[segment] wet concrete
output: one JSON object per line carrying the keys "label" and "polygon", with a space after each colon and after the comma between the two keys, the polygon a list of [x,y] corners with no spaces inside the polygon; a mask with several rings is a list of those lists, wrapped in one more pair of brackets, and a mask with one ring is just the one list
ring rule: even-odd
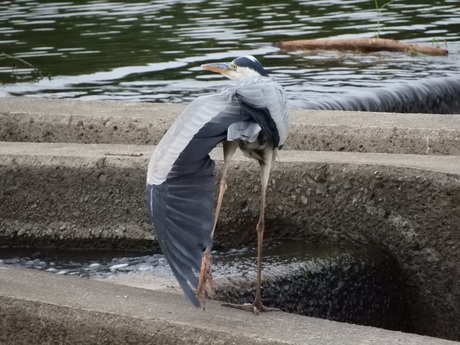
{"label": "wet concrete", "polygon": [[314,99],[302,101],[298,102],[299,107],[308,109],[327,110],[370,111],[387,112],[408,113],[449,114],[460,114],[460,100],[458,96],[460,91],[460,78],[456,77],[448,78],[434,78],[413,82],[408,85],[397,85],[389,87],[379,88],[371,88],[360,90],[359,95],[335,95],[331,97],[318,100]]}
{"label": "wet concrete", "polygon": [[[401,288],[401,275],[397,261],[384,251],[374,247],[342,246],[324,246],[289,241],[264,250],[262,288],[265,305],[278,308],[283,311],[326,319],[408,332],[413,331],[406,301]],[[242,260],[241,256],[218,258],[215,298],[221,301],[238,304],[252,303],[255,293],[256,267],[256,252]],[[218,268],[223,265],[223,270]]]}
{"label": "wet concrete", "polygon": [[[413,330],[401,286],[401,275],[397,262],[387,253],[378,248],[368,247],[310,244],[299,241],[286,241],[270,244],[264,249],[263,270],[263,288],[264,303],[269,306],[278,308],[283,311],[326,319],[408,332]],[[64,275],[100,280],[105,280],[121,284],[138,286],[140,279],[144,282],[143,288],[158,288],[158,280],[167,282],[166,286],[174,287],[175,291],[182,293],[163,255],[131,252],[83,250],[21,249],[0,249],[0,265],[23,267]],[[256,249],[247,247],[221,252],[213,251],[213,273],[214,289],[212,298],[220,301],[240,304],[252,302],[255,294],[256,268]]]}
{"label": "wet concrete", "polygon": [[[405,292],[408,297],[408,309],[418,333],[460,340],[460,288],[458,282],[460,278],[460,234],[458,226],[460,222],[460,156],[447,156],[458,153],[460,119],[455,116],[426,117],[415,115],[356,114],[320,113],[305,112],[305,120],[294,119],[291,149],[313,147],[321,151],[328,135],[339,133],[336,144],[332,138],[328,149],[346,151],[359,143],[366,152],[312,152],[289,150],[283,152],[273,170],[267,202],[267,239],[296,238],[312,242],[369,244],[386,249],[397,261],[402,271]],[[60,143],[17,143],[10,140],[22,140],[18,134],[20,130],[30,140],[45,140],[42,129],[49,128],[49,138],[66,138],[65,128],[72,140],[75,127],[69,126],[57,130],[51,123],[67,123],[69,116],[84,117],[84,127],[89,129],[92,123],[91,114],[96,114],[93,127],[104,117],[118,121],[117,129],[107,126],[113,132],[126,133],[127,140],[135,135],[138,110],[158,112],[167,109],[167,105],[121,105],[107,103],[106,113],[98,117],[98,109],[104,109],[104,103],[97,103],[93,112],[90,103],[70,102],[60,110],[65,101],[41,101],[37,103],[38,132],[34,132],[29,120],[34,119],[33,99],[18,104],[14,112],[14,99],[9,99],[0,117],[3,142],[0,147],[0,244],[5,245],[87,247],[96,245],[105,248],[150,248],[154,242],[143,204],[146,166],[152,147],[133,145],[103,145]],[[255,243],[254,229],[258,211],[259,191],[257,165],[238,156],[230,172],[231,179],[224,206],[221,225],[217,231],[217,243],[223,247]],[[342,139],[349,129],[352,133],[349,145],[342,149]],[[159,119],[157,129],[160,134],[170,123]],[[303,128],[307,134],[315,131],[319,134],[311,140],[302,138]],[[52,116],[46,120],[45,110],[48,104]],[[95,130],[94,139],[102,138]],[[171,114],[180,108],[171,107]],[[393,154],[400,149],[405,154]],[[16,122],[25,125],[13,127]],[[321,128],[329,134],[321,134]],[[64,119],[60,122],[60,112]]]}

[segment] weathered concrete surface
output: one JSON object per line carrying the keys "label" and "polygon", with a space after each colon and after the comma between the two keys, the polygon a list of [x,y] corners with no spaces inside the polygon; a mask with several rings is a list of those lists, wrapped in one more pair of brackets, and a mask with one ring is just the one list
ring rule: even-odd
{"label": "weathered concrete surface", "polygon": [[[180,112],[184,109],[184,105],[105,102],[86,102],[75,100],[52,100],[10,97],[12,98],[0,98],[0,141],[59,142],[129,144],[156,144]],[[382,113],[298,110],[293,112],[293,125],[284,149],[291,150],[344,151],[449,155],[460,155],[460,116],[452,115],[410,114],[388,114]]]}
{"label": "weathered concrete surface", "polygon": [[[347,242],[376,245],[387,249],[400,262],[408,294],[409,312],[413,317],[417,332],[456,339],[460,339],[460,285],[460,245],[460,156],[432,156],[321,152],[285,151],[273,170],[267,203],[267,239],[288,238],[300,238],[315,242]],[[154,244],[143,201],[147,160],[152,148],[147,146],[18,143],[2,143],[0,150],[0,238],[3,245],[52,245],[72,247],[149,247]],[[225,246],[244,245],[255,242],[254,228],[258,213],[259,189],[257,165],[253,162],[238,155],[230,172],[230,185],[222,211],[222,221],[215,241]]]}
{"label": "weathered concrete surface", "polygon": [[[64,242],[67,247],[72,246],[72,241],[80,241],[74,245],[82,248],[86,239],[88,245],[106,247],[106,240],[110,238],[111,246],[116,246],[117,239],[122,240],[118,248],[122,248],[132,240],[153,240],[145,211],[144,194],[146,167],[152,146],[34,143],[4,143],[0,146],[1,200],[0,236],[17,244],[57,243]],[[277,221],[272,237],[323,237],[327,240],[331,235],[354,241],[367,239],[361,228],[362,216],[356,208],[365,207],[365,213],[377,222],[376,227],[382,227],[389,220],[398,232],[407,217],[421,217],[418,212],[429,206],[437,210],[435,217],[447,224],[457,221],[458,175],[460,168],[460,156],[425,156],[323,152],[283,151],[279,162],[274,166],[268,202],[268,221]],[[218,234],[217,240],[231,246],[245,244],[254,239],[252,226],[258,213],[259,184],[256,164],[238,154],[231,171],[231,184],[239,187],[229,189],[222,211],[222,222],[226,229],[225,234]],[[344,217],[342,208],[349,209],[353,217],[340,225],[337,220]],[[402,193],[401,200],[388,200],[385,191],[388,187],[390,193]],[[418,231],[429,233],[429,224],[416,222]],[[435,198],[443,201],[442,205],[430,205]],[[212,157],[219,159],[220,150],[216,149]],[[401,223],[391,221],[392,217],[401,217]],[[325,221],[334,223],[325,227]],[[413,190],[420,191],[414,196]],[[332,233],[323,234],[326,230]]]}
{"label": "weathered concrete surface", "polygon": [[413,345],[445,345],[458,343],[439,339],[311,318],[277,312],[255,316],[251,314],[222,307],[216,302],[208,302],[206,312],[193,308],[183,296],[158,290],[154,291],[101,282],[89,281],[77,278],[60,276],[36,271],[0,266],[0,343],[5,344],[163,344],[277,344],[352,345],[361,344],[386,345],[390,344]]}
{"label": "weathered concrete surface", "polygon": [[[460,266],[460,156],[459,139],[460,117],[453,116],[315,112],[295,113],[291,139],[274,168],[270,185],[267,214],[267,238],[298,238],[313,242],[348,242],[374,245],[387,249],[398,261],[403,272],[410,311],[419,333],[460,340]],[[157,142],[166,129],[181,110],[182,106],[39,100],[23,98],[0,98],[0,139],[8,141],[0,143],[0,245],[57,245],[69,247],[151,247],[154,242],[143,204],[146,166],[152,147],[119,145],[125,143],[142,144]],[[254,227],[258,213],[259,187],[257,165],[239,156],[232,168],[230,186],[227,193],[217,240],[222,245],[246,245],[255,242]],[[109,145],[69,144],[39,144],[32,141],[105,143]],[[403,154],[344,152],[305,152],[294,149],[379,152]],[[29,143],[16,143],[10,141],[29,141]]]}

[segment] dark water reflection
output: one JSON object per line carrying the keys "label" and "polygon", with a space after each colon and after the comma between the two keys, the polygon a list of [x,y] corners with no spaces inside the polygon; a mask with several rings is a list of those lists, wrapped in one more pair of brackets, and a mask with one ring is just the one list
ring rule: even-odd
{"label": "dark water reflection", "polygon": [[385,7],[380,18],[380,35],[417,43],[447,45],[451,55],[443,57],[410,56],[394,53],[361,54],[330,52],[307,54],[281,52],[272,44],[278,40],[329,37],[371,37],[376,33],[378,17],[373,0],[315,0],[279,1],[231,0],[209,1],[190,0],[112,1],[104,0],[82,1],[51,1],[16,0],[0,2],[0,51],[24,59],[40,68],[43,73],[52,77],[36,81],[30,67],[19,65],[13,72],[11,60],[0,60],[0,96],[15,95],[61,98],[108,99],[130,101],[187,102],[198,95],[214,90],[227,82],[216,75],[210,75],[199,67],[203,62],[229,60],[241,54],[251,54],[260,58],[271,74],[275,75],[287,87],[291,99],[302,99],[334,93],[346,93],[362,87],[377,87],[435,76],[460,75],[459,43],[460,3],[456,0],[421,1],[397,0]]}

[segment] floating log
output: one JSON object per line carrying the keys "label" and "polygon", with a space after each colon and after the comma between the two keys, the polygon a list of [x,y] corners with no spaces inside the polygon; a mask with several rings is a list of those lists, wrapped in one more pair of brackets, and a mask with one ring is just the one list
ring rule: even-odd
{"label": "floating log", "polygon": [[339,50],[344,51],[348,50],[366,52],[384,51],[403,52],[411,54],[418,53],[429,55],[447,55],[449,50],[440,48],[402,42],[391,39],[371,38],[352,38],[350,39],[311,39],[287,41],[282,41],[278,43],[278,47],[285,51],[306,50],[322,49],[323,50]]}

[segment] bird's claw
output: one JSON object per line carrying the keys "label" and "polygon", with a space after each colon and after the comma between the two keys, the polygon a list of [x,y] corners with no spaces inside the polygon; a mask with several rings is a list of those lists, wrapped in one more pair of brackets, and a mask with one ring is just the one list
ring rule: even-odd
{"label": "bird's claw", "polygon": [[198,286],[196,291],[196,295],[198,299],[202,302],[203,308],[204,310],[204,303],[206,299],[212,296],[213,292],[212,268],[212,256],[210,250],[206,250],[203,254],[199,279]]}
{"label": "bird's claw", "polygon": [[242,304],[244,305],[228,303],[223,303],[222,306],[227,307],[238,309],[254,313],[255,315],[259,315],[260,312],[262,312],[280,311],[281,310],[277,308],[270,308],[263,305],[262,302],[256,302],[256,301],[251,304]]}

